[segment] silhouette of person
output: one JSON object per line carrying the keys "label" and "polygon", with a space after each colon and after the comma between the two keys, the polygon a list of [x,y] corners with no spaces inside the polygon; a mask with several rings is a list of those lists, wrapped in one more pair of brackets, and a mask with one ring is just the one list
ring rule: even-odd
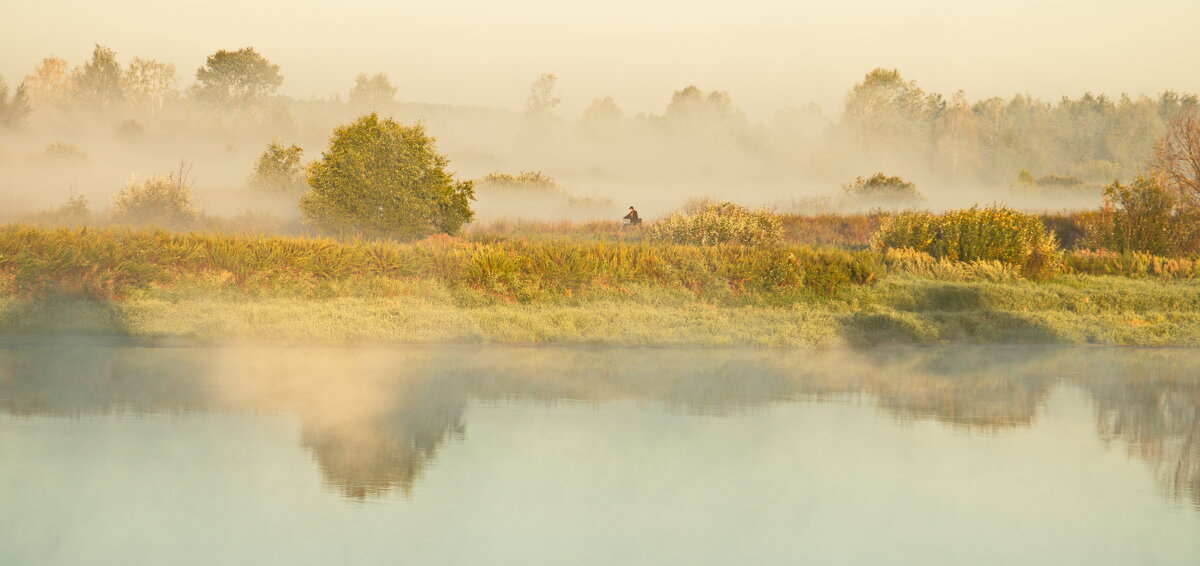
{"label": "silhouette of person", "polygon": [[627,220],[630,225],[637,225],[641,223],[641,220],[637,212],[633,206],[629,206],[629,213],[622,218],[625,220]]}

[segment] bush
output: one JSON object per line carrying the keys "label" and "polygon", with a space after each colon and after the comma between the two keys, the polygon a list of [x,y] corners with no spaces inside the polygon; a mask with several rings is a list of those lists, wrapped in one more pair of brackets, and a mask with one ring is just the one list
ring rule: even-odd
{"label": "bush", "polygon": [[1012,186],[1013,189],[1035,192],[1043,192],[1076,193],[1096,191],[1100,188],[1098,185],[1090,184],[1080,177],[1069,175],[1048,174],[1036,179],[1028,170],[1021,170]]}
{"label": "bush", "polygon": [[782,223],[779,216],[765,209],[753,211],[731,202],[703,203],[697,210],[677,212],[662,220],[654,223],[650,229],[650,239],[677,244],[710,245],[724,244],[759,245],[777,245],[783,241]]}
{"label": "bush", "polygon": [[335,129],[328,148],[320,160],[310,166],[308,180],[311,189],[302,196],[300,206],[306,220],[321,230],[338,233],[352,232],[373,236],[414,239],[440,232],[455,233],[474,216],[468,201],[475,198],[472,181],[456,182],[446,170],[448,159],[436,152],[434,139],[427,136],[422,125],[405,127],[390,119],[381,119],[373,112],[350,124]]}
{"label": "bush", "polygon": [[55,209],[34,214],[27,216],[25,219],[36,224],[55,226],[69,226],[84,225],[90,223],[92,219],[92,215],[87,198],[81,195],[69,197],[65,204]]}
{"label": "bush", "polygon": [[852,182],[842,186],[843,190],[848,196],[887,203],[914,203],[924,199],[913,182],[905,181],[901,176],[888,176],[880,172],[868,178],[858,177]]}
{"label": "bush", "polygon": [[987,208],[974,207],[936,215],[921,212],[903,213],[887,218],[872,238],[872,247],[881,250],[907,248],[927,253],[934,257],[963,262],[986,261],[998,261],[1019,267],[1025,277],[1042,278],[1057,272],[1060,267],[1060,254],[1055,236],[1047,230],[1038,217],[1007,208],[996,206]]}
{"label": "bush", "polygon": [[115,198],[112,205],[111,214],[113,221],[139,225],[153,225],[174,228],[183,228],[191,226],[199,216],[191,203],[191,191],[185,180],[186,170],[182,168],[178,173],[167,175],[155,175],[142,180],[135,178],[128,183]]}
{"label": "bush", "polygon": [[281,144],[278,139],[274,139],[268,145],[258,159],[248,185],[253,189],[276,194],[287,194],[303,192],[306,188],[304,168],[302,164],[303,149],[295,144],[286,147]]}
{"label": "bush", "polygon": [[480,188],[490,188],[508,190],[516,190],[538,192],[560,192],[564,190],[553,178],[539,171],[523,172],[517,175],[497,172],[490,173],[477,181]]}
{"label": "bush", "polygon": [[115,126],[114,131],[117,137],[128,143],[133,143],[141,141],[144,137],[145,132],[143,126],[135,120],[128,119]]}
{"label": "bush", "polygon": [[1156,176],[1139,176],[1128,186],[1115,181],[1105,189],[1105,204],[1099,213],[1089,216],[1085,242],[1088,247],[1119,252],[1143,252],[1155,255],[1169,256],[1200,251],[1200,211],[1193,207],[1185,206],[1179,194],[1164,188]]}
{"label": "bush", "polygon": [[1045,213],[1040,215],[1044,226],[1055,234],[1061,247],[1065,249],[1075,248],[1086,239],[1087,227],[1096,211],[1090,210],[1082,212],[1062,213]]}
{"label": "bush", "polygon": [[63,142],[54,142],[45,148],[41,154],[41,158],[46,160],[66,162],[80,162],[87,161],[88,157],[87,153],[74,144]]}

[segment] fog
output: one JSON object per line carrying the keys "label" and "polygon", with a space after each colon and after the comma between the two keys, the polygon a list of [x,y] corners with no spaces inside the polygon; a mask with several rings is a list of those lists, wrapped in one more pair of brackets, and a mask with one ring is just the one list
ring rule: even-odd
{"label": "fog", "polygon": [[[600,9],[529,0],[499,4],[461,1],[399,7],[377,1],[302,8],[273,0],[249,7],[222,0],[196,7],[143,2],[85,5],[54,1],[8,6],[0,30],[9,48],[0,51],[0,70],[11,96],[24,83],[29,116],[0,129],[0,220],[11,221],[61,205],[71,196],[84,195],[99,214],[130,176],[164,173],[188,161],[197,206],[211,216],[262,214],[295,223],[295,197],[268,197],[246,188],[255,160],[272,139],[303,147],[305,162],[319,158],[333,128],[373,109],[407,124],[423,122],[460,178],[538,170],[554,179],[559,191],[539,201],[479,187],[478,221],[518,217],[530,219],[617,219],[630,204],[652,219],[693,198],[712,197],[795,212],[858,211],[896,204],[847,199],[840,186],[880,171],[916,182],[924,200],[903,206],[937,209],[1000,201],[1031,210],[1097,206],[1101,185],[1141,172],[1167,120],[1196,106],[1200,75],[1187,71],[1200,41],[1187,27],[1200,13],[1194,2],[1162,0],[1148,4],[1019,2],[994,9],[932,0],[900,4],[885,2],[609,3]],[[196,71],[216,51],[251,47],[281,70],[282,84],[249,104],[206,105],[195,93]],[[97,44],[111,48],[123,73],[139,58],[173,66],[173,80],[133,96],[126,77],[115,100],[84,97],[79,79]],[[353,101],[350,92],[359,73],[384,73],[397,92],[389,97]],[[1069,189],[1013,190],[1020,171],[1078,179]],[[531,85],[546,72],[556,75],[548,100],[531,105]],[[61,80],[51,86],[35,69],[51,56],[63,59]],[[58,142],[75,147],[67,155],[47,149]],[[869,75],[875,68],[899,70],[899,76]]]}

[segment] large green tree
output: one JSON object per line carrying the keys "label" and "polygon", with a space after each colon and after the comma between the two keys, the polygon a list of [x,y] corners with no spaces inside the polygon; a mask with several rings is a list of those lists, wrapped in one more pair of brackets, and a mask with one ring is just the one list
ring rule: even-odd
{"label": "large green tree", "polygon": [[195,88],[197,96],[205,100],[220,104],[251,104],[261,102],[276,91],[283,81],[279,65],[273,64],[249,46],[236,51],[221,50],[207,57],[205,65],[197,70],[196,77],[198,82]]}
{"label": "large green tree", "polygon": [[435,140],[427,135],[422,125],[404,126],[391,119],[382,119],[374,112],[335,129],[328,147],[320,159],[309,167],[308,183],[311,189],[301,197],[300,208],[307,221],[321,230],[336,233],[356,233],[377,237],[413,239],[437,233],[453,233],[474,216],[469,201],[475,197],[472,181],[456,181],[446,169],[448,160],[436,151]]}

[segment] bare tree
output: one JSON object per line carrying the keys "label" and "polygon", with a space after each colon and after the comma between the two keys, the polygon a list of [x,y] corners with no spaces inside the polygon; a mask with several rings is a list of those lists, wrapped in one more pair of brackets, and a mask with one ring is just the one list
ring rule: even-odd
{"label": "bare tree", "polygon": [[1165,133],[1156,146],[1152,169],[1166,187],[1182,196],[1193,204],[1200,205],[1200,113],[1193,112],[1179,115],[1171,121]]}

